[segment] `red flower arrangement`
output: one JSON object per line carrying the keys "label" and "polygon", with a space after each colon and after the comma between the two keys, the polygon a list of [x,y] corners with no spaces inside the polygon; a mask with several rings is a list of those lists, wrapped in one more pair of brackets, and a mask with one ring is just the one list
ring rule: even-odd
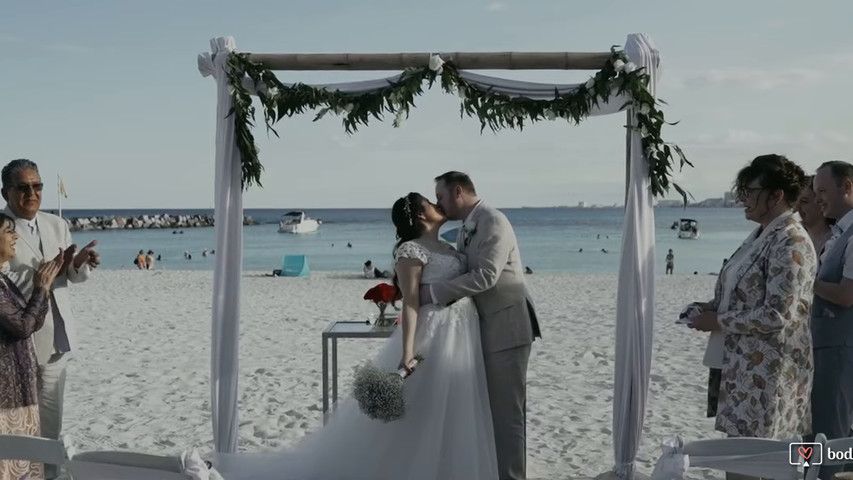
{"label": "red flower arrangement", "polygon": [[380,283],[371,288],[364,294],[363,298],[364,300],[373,301],[379,309],[380,315],[377,321],[377,324],[384,324],[385,309],[387,308],[388,304],[391,304],[402,299],[402,294],[393,285],[385,283]]}

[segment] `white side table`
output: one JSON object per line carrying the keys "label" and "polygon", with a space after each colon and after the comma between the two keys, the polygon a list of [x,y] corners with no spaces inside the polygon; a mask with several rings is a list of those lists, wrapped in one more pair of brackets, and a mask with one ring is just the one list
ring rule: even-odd
{"label": "white side table", "polygon": [[395,330],[395,325],[384,327],[378,327],[370,324],[365,321],[331,321],[322,332],[322,375],[323,403],[324,425],[330,408],[329,391],[329,341],[331,341],[332,361],[332,388],[331,401],[333,406],[338,398],[338,376],[337,341],[341,338],[389,338]]}

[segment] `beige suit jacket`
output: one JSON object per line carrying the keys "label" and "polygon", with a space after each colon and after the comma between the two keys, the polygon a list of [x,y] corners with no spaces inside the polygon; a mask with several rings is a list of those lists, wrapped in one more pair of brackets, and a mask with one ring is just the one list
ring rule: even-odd
{"label": "beige suit jacket", "polygon": [[486,354],[532,343],[535,337],[541,336],[533,302],[526,286],[520,254],[514,230],[505,215],[496,209],[481,203],[465,224],[475,224],[473,234],[465,235],[460,231],[457,243],[457,248],[467,256],[468,272],[452,280],[432,284],[432,293],[438,304],[445,305],[464,297],[473,297],[480,316],[483,350]]}
{"label": "beige suit jacket", "polygon": [[[34,272],[45,260],[49,260],[56,256],[60,248],[66,248],[72,243],[70,230],[66,221],[55,215],[42,212],[37,213],[36,219],[40,241],[31,234],[25,220],[17,218],[7,206],[4,214],[16,219],[16,229],[19,233],[15,256],[9,263],[9,270],[7,274],[16,284],[27,300],[32,295]],[[69,289],[69,283],[77,283],[87,280],[91,268],[84,264],[78,271],[71,264],[66,271],[58,276],[51,289],[51,311],[53,316],[60,316],[51,320],[50,315],[44,326],[33,335],[38,363],[45,365],[55,351],[55,325],[64,325],[70,349],[74,349],[76,345],[76,327],[72,312]]]}

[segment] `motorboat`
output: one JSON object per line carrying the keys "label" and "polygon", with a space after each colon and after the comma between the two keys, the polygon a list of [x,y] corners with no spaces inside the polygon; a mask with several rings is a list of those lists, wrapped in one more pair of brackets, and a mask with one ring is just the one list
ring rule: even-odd
{"label": "motorboat", "polygon": [[279,233],[294,233],[299,234],[316,232],[318,229],[321,222],[317,219],[311,218],[305,215],[305,212],[299,211],[292,211],[283,215],[280,222]]}
{"label": "motorboat", "polygon": [[697,239],[701,238],[701,233],[699,230],[697,220],[687,218],[683,218],[679,220],[678,237],[680,239]]}

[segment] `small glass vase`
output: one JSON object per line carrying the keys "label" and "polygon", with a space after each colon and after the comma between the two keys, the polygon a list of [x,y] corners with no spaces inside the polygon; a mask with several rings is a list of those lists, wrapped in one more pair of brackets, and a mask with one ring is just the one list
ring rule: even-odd
{"label": "small glass vase", "polygon": [[385,303],[377,303],[378,308],[380,313],[376,320],[375,319],[374,325],[380,327],[386,327],[394,325],[397,317],[393,315],[393,313],[386,314],[386,310],[389,304]]}

